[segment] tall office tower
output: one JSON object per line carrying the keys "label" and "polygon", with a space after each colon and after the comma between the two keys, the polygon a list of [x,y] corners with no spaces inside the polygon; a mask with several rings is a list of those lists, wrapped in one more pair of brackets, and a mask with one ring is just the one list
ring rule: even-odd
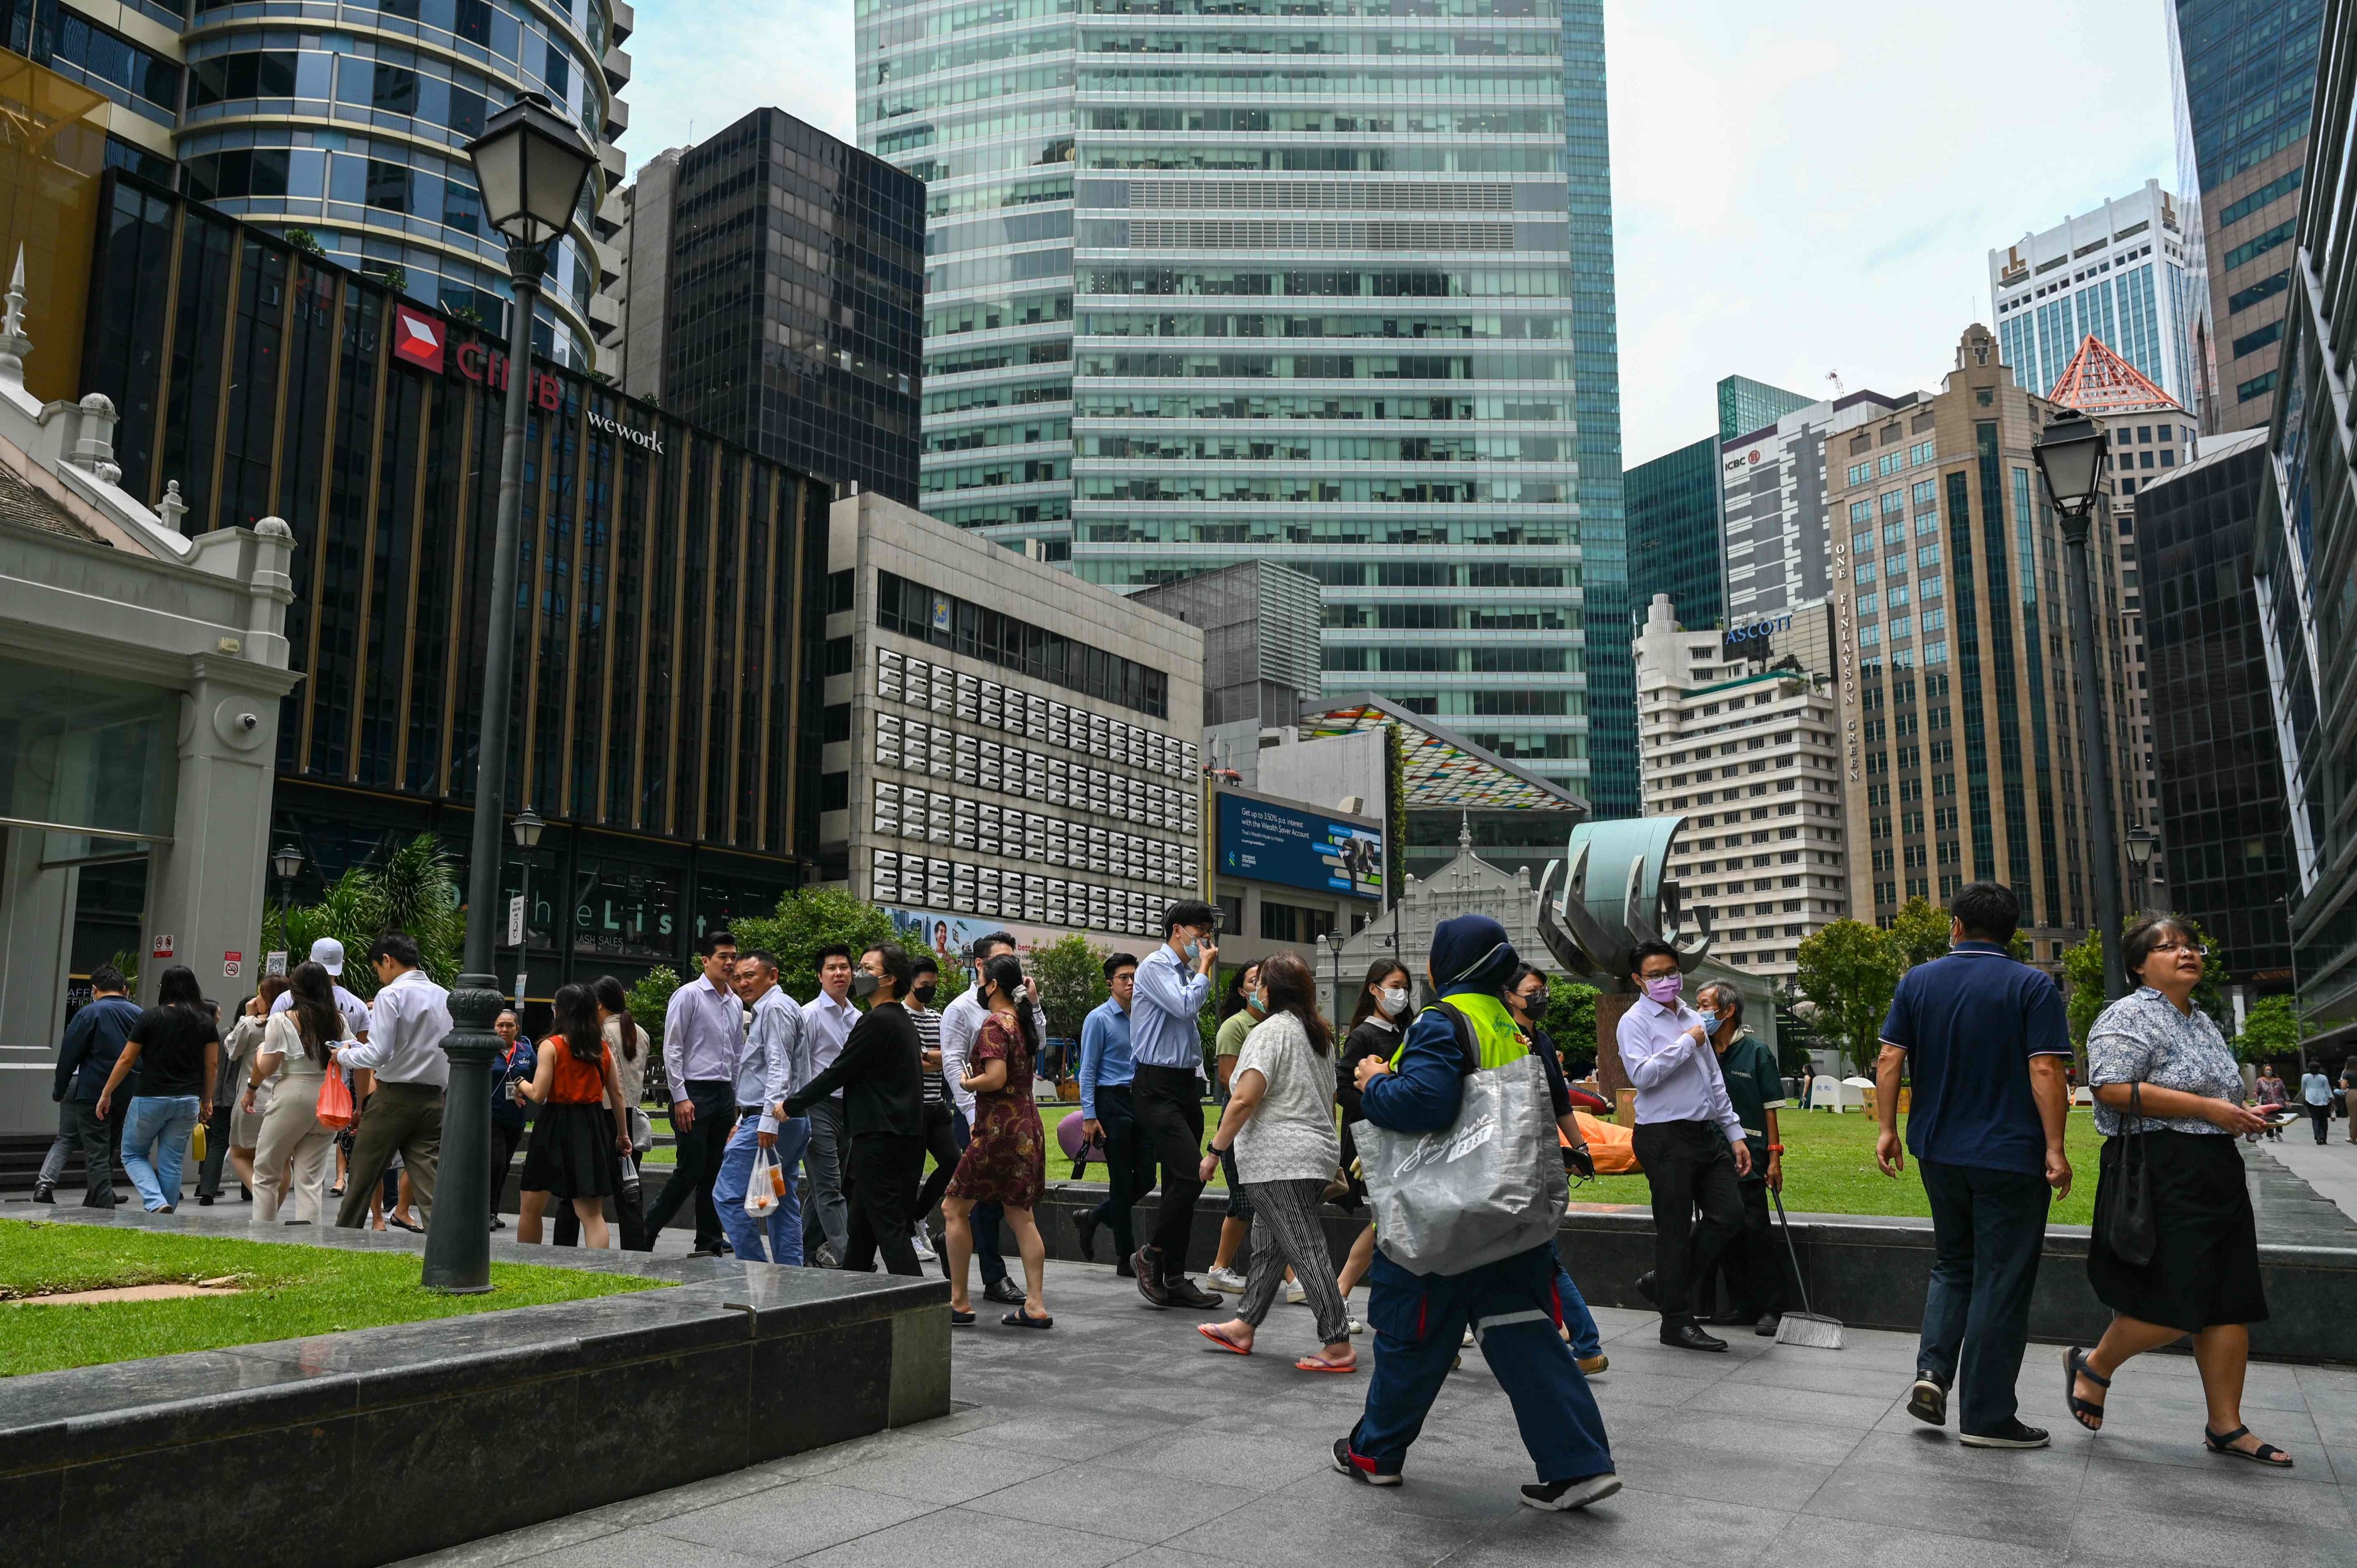
{"label": "tall office tower", "polygon": [[1565,27],[1556,0],[1435,0],[1430,15],[1394,16],[1391,0],[1340,0],[1312,17],[1286,0],[1174,0],[1167,6],[1016,17],[952,0],[869,1],[858,14],[861,144],[927,180],[930,207],[924,487],[926,510],[1118,587],[1158,582],[1247,559],[1269,559],[1318,577],[1325,586],[1327,690],[1379,689],[1413,711],[1447,716],[1478,744],[1581,791],[1587,783]]}
{"label": "tall office tower", "polygon": [[580,124],[600,153],[574,225],[553,252],[535,338],[542,352],[570,367],[592,366],[597,335],[613,315],[607,199],[625,169],[618,141],[630,117],[619,95],[632,69],[620,45],[635,27],[630,0],[392,0],[325,8],[279,0],[0,0],[0,42],[110,98],[107,161],[161,184],[181,176],[185,191],[234,215],[284,232],[307,231],[335,263],[393,278],[408,297],[500,327],[510,295],[505,241],[486,223],[465,144],[521,91],[541,92]]}
{"label": "tall office tower", "polygon": [[[2085,934],[2093,910],[2081,729],[2072,671],[2061,531],[2037,473],[2031,449],[2056,406],[2018,386],[1987,328],[1967,328],[1943,390],[1830,443],[1836,619],[1852,912],[1886,924],[1907,897],[1943,899],[1967,880],[2000,880],[2022,897],[2022,929],[2037,961],[2051,961]],[[2121,756],[2124,667],[2116,629],[2124,608],[2115,529],[2106,508],[2098,511],[2091,543],[2104,734],[2083,740]],[[2107,845],[2100,872],[2126,886],[2125,867]],[[2113,768],[2114,822],[2127,820],[2119,768]],[[1892,453],[1910,460],[1885,467]]]}
{"label": "tall office tower", "polygon": [[1688,904],[1711,918],[1715,957],[1781,979],[1796,973],[1798,943],[1847,912],[1841,750],[1834,690],[1827,676],[1803,668],[1756,669],[1718,629],[1685,629],[1667,595],[1656,594],[1632,646],[1638,682],[1643,785],[1647,815],[1684,813],[1690,824],[1673,845],[1671,867]]}
{"label": "tall office tower", "polygon": [[2042,393],[2052,389],[2089,336],[2106,343],[2182,408],[2195,407],[2197,381],[2193,336],[2203,286],[2198,265],[2190,256],[2188,219],[2179,199],[2149,178],[2141,189],[1986,254],[1996,326],[2004,355],[2024,387]]}
{"label": "tall office tower", "polygon": [[2233,431],[2266,424],[2274,403],[2290,279],[2291,242],[2298,220],[2325,0],[2174,0],[2169,40],[2174,82],[2179,188],[2200,211],[2192,237],[2206,282],[2204,406],[2197,410],[2205,432]]}
{"label": "tall office tower", "polygon": [[1740,376],[1729,375],[1717,383],[1718,434],[1722,441],[1731,441],[1771,424],[1785,414],[1803,409],[1814,400],[1810,397]]}
{"label": "tall office tower", "polygon": [[1593,814],[1601,821],[1638,815],[1641,811],[1633,668],[1622,655],[1631,613],[1647,601],[1631,594],[1621,436],[1617,295],[1602,0],[1562,0],[1572,267],[1573,345],[1577,431],[1579,532],[1585,609],[1589,760],[1588,789]]}
{"label": "tall office tower", "polygon": [[[2289,843],[2298,880],[2290,925],[2295,970],[2306,1014],[2341,1031],[2357,1019],[2357,457],[2349,424],[2352,356],[2357,353],[2357,236],[2349,213],[2357,190],[2357,4],[2331,0],[2322,28],[2316,117],[2302,179],[2309,191],[2287,262],[2296,257],[2270,438],[2273,478],[2254,537],[2253,594],[2259,611],[2287,803]],[[2339,1033],[2342,1049],[2354,1030]]]}
{"label": "tall office tower", "polygon": [[[2159,822],[2159,786],[2154,746],[2152,685],[2174,673],[2148,668],[2146,634],[2148,607],[2139,575],[2140,536],[2136,520],[2143,492],[2180,469],[2192,459],[2196,431],[2191,413],[2100,341],[2090,338],[2051,388],[2052,401],[2092,415],[2104,426],[2108,442],[2107,468],[2114,474],[2113,508],[2121,578],[2121,613],[2117,632],[2125,701],[2118,725],[2126,746],[2114,759],[2130,811],[2120,829],[2151,831]],[[2163,841],[2143,872],[2147,899],[2154,908],[2169,908],[2171,857]]]}
{"label": "tall office tower", "polygon": [[1700,628],[1722,625],[1726,610],[1717,467],[1718,438],[1709,436],[1625,471],[1629,590],[1649,607],[1655,596],[1668,596],[1683,618]]}
{"label": "tall office tower", "polygon": [[2180,911],[2197,920],[2217,947],[2229,983],[2268,992],[2287,991],[2292,980],[2287,896],[2298,891],[2297,865],[2285,826],[2290,819],[2257,596],[2251,591],[2255,536],[2274,479],[2264,430],[2203,439],[2201,456],[2139,487],[2134,525],[2151,686],[2150,725],[2158,781],[2158,851],[2169,869],[2165,898],[2147,891],[2146,905]]}
{"label": "tall office tower", "polygon": [[779,461],[913,507],[919,499],[919,428],[924,300],[925,188],[920,179],[771,107],[755,111],[701,143],[651,159],[620,199],[621,309],[607,340],[626,388],[656,392],[664,408]]}
{"label": "tall office tower", "polygon": [[[1833,587],[1834,526],[1827,501],[1828,443],[1913,403],[1920,393],[1895,399],[1862,390],[1837,400],[1813,402],[1779,415],[1771,424],[1720,441],[1717,454],[1727,624],[1777,618],[1824,601]],[[1929,450],[1912,441],[1875,462],[1924,460]]]}

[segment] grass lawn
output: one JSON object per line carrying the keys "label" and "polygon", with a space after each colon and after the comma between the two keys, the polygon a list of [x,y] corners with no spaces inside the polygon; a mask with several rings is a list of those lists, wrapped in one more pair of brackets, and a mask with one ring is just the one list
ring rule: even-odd
{"label": "grass lawn", "polygon": [[[1781,1134],[1785,1144],[1783,1199],[1788,1209],[1802,1212],[1929,1218],[1929,1207],[1913,1165],[1897,1180],[1882,1176],[1874,1163],[1875,1119],[1867,1113],[1780,1112]],[[2075,1173],[2072,1194],[2050,1208],[2051,1223],[2092,1224],[2098,1139],[2090,1112],[2077,1110],[2067,1118],[2065,1144]],[[1644,1176],[1609,1176],[1572,1190],[1575,1203],[1650,1205],[1650,1190]],[[1049,1180],[1068,1179],[1071,1166],[1056,1141],[1056,1127],[1075,1106],[1042,1104],[1039,1111],[1049,1153]],[[1217,1107],[1205,1106],[1205,1144],[1217,1123]],[[668,1163],[668,1149],[651,1153],[650,1166]],[[1103,1166],[1092,1163],[1087,1178],[1103,1181]],[[1224,1187],[1224,1175],[1215,1172],[1211,1186]]]}
{"label": "grass lawn", "polygon": [[[410,1252],[380,1253],[84,1226],[0,1220],[0,1377],[657,1288],[666,1282],[554,1267],[494,1262],[490,1293],[477,1295],[438,1295],[419,1285],[420,1259]],[[39,1306],[10,1300],[37,1294],[211,1280],[234,1275],[240,1294],[156,1301]]]}

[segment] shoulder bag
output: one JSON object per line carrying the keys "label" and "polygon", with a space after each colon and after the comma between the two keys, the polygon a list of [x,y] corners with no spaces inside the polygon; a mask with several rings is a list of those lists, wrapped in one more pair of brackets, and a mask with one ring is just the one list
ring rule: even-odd
{"label": "shoulder bag", "polygon": [[2157,1222],[2151,1191],[2147,1133],[2143,1125],[2139,1083],[2132,1083],[2130,1111],[2136,1130],[2125,1128],[2115,1138],[2120,1148],[2115,1165],[2100,1184],[2095,1228],[2105,1247],[2131,1268],[2147,1267],[2157,1251]]}

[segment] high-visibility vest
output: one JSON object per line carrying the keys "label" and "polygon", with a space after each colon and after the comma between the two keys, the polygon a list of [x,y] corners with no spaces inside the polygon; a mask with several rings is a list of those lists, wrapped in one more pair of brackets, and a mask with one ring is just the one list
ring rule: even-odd
{"label": "high-visibility vest", "polygon": [[[1492,1069],[1527,1057],[1531,1046],[1501,1000],[1494,995],[1479,993],[1464,993],[1447,998],[1442,1005],[1426,1008],[1426,1013],[1442,1012],[1444,1007],[1459,1015],[1471,1029],[1478,1069]],[[1395,1069],[1405,1052],[1405,1040],[1391,1058]]]}

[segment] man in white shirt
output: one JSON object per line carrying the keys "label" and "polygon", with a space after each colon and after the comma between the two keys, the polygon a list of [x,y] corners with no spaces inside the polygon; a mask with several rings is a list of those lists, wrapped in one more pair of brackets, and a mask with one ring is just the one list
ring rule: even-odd
{"label": "man in white shirt", "polygon": [[[814,1077],[803,1035],[802,1009],[778,983],[777,959],[758,950],[739,958],[734,977],[737,994],[750,1011],[750,1024],[737,1078],[737,1126],[726,1145],[713,1196],[736,1257],[744,1262],[801,1266],[803,1257],[796,1178],[809,1137],[809,1119],[782,1116],[782,1101]],[[777,1205],[762,1217],[748,1213],[749,1179],[758,1150],[768,1149],[783,1176],[783,1189]]]}
{"label": "man in white shirt", "polygon": [[662,1055],[671,1099],[676,1164],[673,1175],[645,1220],[644,1238],[650,1251],[663,1228],[692,1199],[694,1206],[694,1255],[718,1256],[725,1234],[713,1194],[726,1144],[736,1123],[737,1069],[745,1047],[744,1007],[733,986],[738,954],[732,932],[714,930],[700,939],[701,973],[673,993],[666,1008]]}
{"label": "man in white shirt", "polygon": [[[1693,1284],[1706,1278],[1721,1251],[1743,1231],[1743,1209],[1738,1179],[1750,1170],[1750,1155],[1739,1116],[1732,1106],[1703,1018],[1682,1001],[1683,976],[1677,953],[1665,943],[1647,940],[1631,950],[1631,974],[1645,993],[1624,1013],[1616,1031],[1620,1061],[1637,1092],[1634,1153],[1649,1178],[1655,1227],[1656,1267],[1636,1284],[1662,1313],[1661,1339],[1665,1346],[1705,1351],[1725,1351],[1727,1343],[1703,1330],[1690,1308]],[[1699,1228],[1694,1223],[1696,1207],[1703,1212]]]}
{"label": "man in white shirt", "polygon": [[[307,955],[308,961],[319,963],[336,982],[332,993],[339,1011],[357,1039],[366,1042],[371,1036],[371,1007],[340,984],[339,979],[345,965],[345,950],[339,940],[322,937],[312,943]],[[282,991],[269,1008],[273,1015],[288,1011],[293,1002],[292,992]]]}
{"label": "man in white shirt", "polygon": [[[803,1158],[809,1184],[801,1208],[802,1256],[826,1267],[838,1267],[847,1247],[849,1217],[843,1187],[844,1161],[850,1144],[842,1096],[838,1093],[809,1107],[809,1140]],[[847,947],[831,944],[818,952],[820,993],[802,1006],[802,1035],[813,1077],[834,1064],[860,1015],[849,1000],[854,961]]]}
{"label": "man in white shirt", "polygon": [[[993,957],[1017,950],[1013,936],[1002,929],[975,939],[967,950],[974,972],[967,989],[942,1010],[940,1027],[942,1070],[957,1110],[951,1131],[960,1150],[969,1143],[975,1105],[974,1094],[963,1087],[969,1055],[987,1014],[980,997],[979,969]],[[975,1206],[971,1218],[974,1253],[985,1284],[984,1298],[995,1303],[1020,1305],[1026,1300],[1023,1290],[1012,1283],[998,1245],[1004,1209],[996,1203],[982,1203]],[[1031,988],[1038,1037],[1046,1038],[1045,1015],[1036,1002],[1036,988]],[[940,1260],[944,1277],[950,1276],[946,1247]]]}
{"label": "man in white shirt", "polygon": [[[346,1187],[336,1224],[341,1229],[361,1229],[387,1165],[397,1151],[408,1173],[421,1222],[430,1228],[449,1063],[444,1044],[452,1028],[447,993],[424,972],[417,944],[404,933],[381,935],[368,953],[382,985],[372,1004],[367,1041],[342,1046],[336,1054],[341,1067],[372,1072],[375,1081],[355,1132]],[[470,1220],[479,1227],[484,1221],[479,1211]]]}

